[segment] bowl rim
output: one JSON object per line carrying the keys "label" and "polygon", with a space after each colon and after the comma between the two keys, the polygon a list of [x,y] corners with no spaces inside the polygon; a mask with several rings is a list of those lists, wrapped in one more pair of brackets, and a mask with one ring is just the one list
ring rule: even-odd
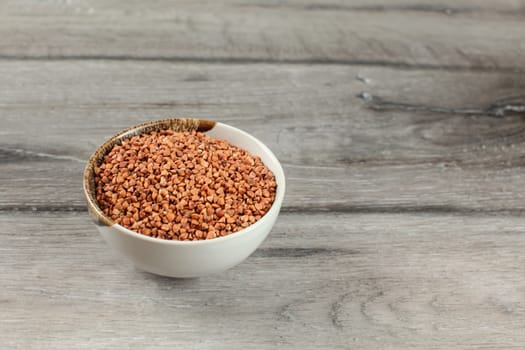
{"label": "bowl rim", "polygon": [[[266,222],[273,214],[277,215],[279,211],[284,197],[286,185],[285,175],[281,164],[272,151],[262,142],[250,134],[240,129],[224,123],[206,120],[200,120],[208,126],[203,132],[209,131],[218,125],[235,133],[240,134],[252,140],[276,164],[276,169],[272,171],[277,185],[275,198],[269,210],[256,222],[245,228],[225,236],[209,239],[189,241],[170,240],[159,238],[151,237],[129,229],[115,222],[109,217],[105,215],[92,195],[88,187],[87,181],[93,177],[93,167],[95,163],[100,157],[102,153],[106,154],[112,147],[114,142],[130,137],[137,134],[141,134],[149,127],[153,127],[157,125],[166,124],[181,120],[180,118],[168,118],[134,125],[115,134],[98,147],[90,157],[84,170],[83,183],[83,192],[88,205],[103,224],[105,226],[111,227],[131,237],[154,243],[179,246],[202,245],[216,244],[245,236],[256,230]],[[277,173],[279,173],[282,183],[279,183]],[[198,123],[199,120],[192,119]]]}

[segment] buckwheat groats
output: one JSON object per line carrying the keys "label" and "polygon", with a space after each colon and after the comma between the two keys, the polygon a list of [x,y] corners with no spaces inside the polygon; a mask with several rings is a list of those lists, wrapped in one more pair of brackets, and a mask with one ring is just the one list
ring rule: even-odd
{"label": "buckwheat groats", "polygon": [[197,132],[178,132],[163,130],[131,137],[114,146],[95,170],[96,196],[99,205],[105,214],[124,227],[151,237],[173,240],[201,240],[224,236],[240,230],[259,220],[270,208],[275,198],[276,184],[273,174],[259,159],[248,152],[223,140],[211,138],[205,134]]}

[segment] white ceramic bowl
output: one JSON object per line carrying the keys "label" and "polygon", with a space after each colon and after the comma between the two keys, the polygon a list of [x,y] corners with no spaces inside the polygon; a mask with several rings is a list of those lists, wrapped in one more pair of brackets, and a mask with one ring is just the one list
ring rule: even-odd
{"label": "white ceramic bowl", "polygon": [[[283,169],[274,154],[262,143],[248,133],[227,125],[210,121],[193,119],[169,119],[140,124],[117,134],[103,144],[90,159],[84,173],[84,193],[87,200],[89,212],[106,242],[118,252],[133,262],[137,268],[156,274],[174,277],[198,277],[226,270],[245,260],[265,239],[273,226],[278,215],[285,193],[285,179]],[[109,150],[123,139],[142,133],[168,128],[177,131],[196,130],[205,132],[211,137],[223,139],[248,151],[253,155],[259,156],[264,164],[273,172],[277,185],[275,201],[269,211],[259,220],[250,226],[230,235],[209,240],[191,241],[173,241],[149,237],[130,230],[114,222],[101,211],[95,199],[94,167],[98,165]]]}

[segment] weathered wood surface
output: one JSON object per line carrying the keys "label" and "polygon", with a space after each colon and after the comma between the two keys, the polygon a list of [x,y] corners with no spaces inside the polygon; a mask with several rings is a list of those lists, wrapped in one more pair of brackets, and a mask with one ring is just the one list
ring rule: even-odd
{"label": "weathered wood surface", "polygon": [[292,1],[288,2],[231,0],[226,2],[126,1],[57,1],[11,1],[0,5],[0,57],[17,59],[30,57],[49,58],[83,58],[140,59],[197,61],[276,62],[344,63],[389,65],[406,67],[499,69],[506,70],[525,70],[525,54],[523,50],[523,33],[525,29],[525,2],[509,0],[493,2],[485,1],[451,0],[410,2],[406,0],[361,1]]}
{"label": "weathered wood surface", "polygon": [[[0,2],[0,238],[0,349],[132,348],[260,349],[274,347],[294,349],[523,349],[525,345],[525,206],[524,195],[525,90],[524,1],[304,1],[144,2],[56,1]],[[195,280],[175,280],[142,273],[111,252],[88,219],[81,191],[81,175],[85,161],[100,142],[119,130],[144,120],[188,115],[224,121],[252,133],[268,145],[283,163],[287,177],[287,192],[281,216],[264,246],[244,263],[225,273]]]}
{"label": "weathered wood surface", "polygon": [[0,301],[2,348],[90,349],[111,347],[130,349],[159,348],[238,348],[341,349],[352,348],[491,349],[496,348],[521,349],[525,342],[524,269],[525,264],[523,235],[525,219],[521,217],[469,217],[427,214],[282,214],[270,238],[244,263],[225,273],[194,280],[175,280],[142,273],[115,256],[96,233],[88,217],[82,213],[28,214],[0,215],[2,245],[0,258],[2,287]]}
{"label": "weathered wood surface", "polygon": [[[525,201],[517,189],[525,186],[523,173],[524,114],[518,111],[525,108],[525,74],[507,73],[414,71],[346,66],[246,65],[188,64],[129,62],[33,62],[0,62],[0,74],[8,79],[1,80],[0,114],[4,123],[0,145],[0,177],[4,184],[0,198],[0,209],[39,210],[84,209],[84,200],[79,190],[84,162],[103,140],[119,130],[147,119],[191,115],[223,121],[250,131],[268,145],[284,164],[289,183],[285,209],[356,210],[401,211],[405,210],[474,211],[516,211],[525,209]],[[19,189],[22,184],[28,191],[22,196]],[[50,82],[61,89],[49,89]]]}

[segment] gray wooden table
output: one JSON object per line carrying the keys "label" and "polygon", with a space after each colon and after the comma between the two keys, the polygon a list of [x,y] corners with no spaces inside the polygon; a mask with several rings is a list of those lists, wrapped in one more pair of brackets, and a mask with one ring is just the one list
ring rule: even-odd
{"label": "gray wooden table", "polygon": [[[30,0],[0,2],[0,349],[10,349],[344,349],[525,349],[525,57],[525,0],[490,1],[319,0],[233,0],[218,2]],[[104,243],[87,216],[81,189],[81,175],[86,159],[101,142],[114,133],[138,122],[176,116],[215,119],[249,131],[268,145],[283,163],[288,181],[288,191],[279,220],[263,246],[244,263],[224,273],[193,280],[176,280],[143,273],[116,255]]]}

